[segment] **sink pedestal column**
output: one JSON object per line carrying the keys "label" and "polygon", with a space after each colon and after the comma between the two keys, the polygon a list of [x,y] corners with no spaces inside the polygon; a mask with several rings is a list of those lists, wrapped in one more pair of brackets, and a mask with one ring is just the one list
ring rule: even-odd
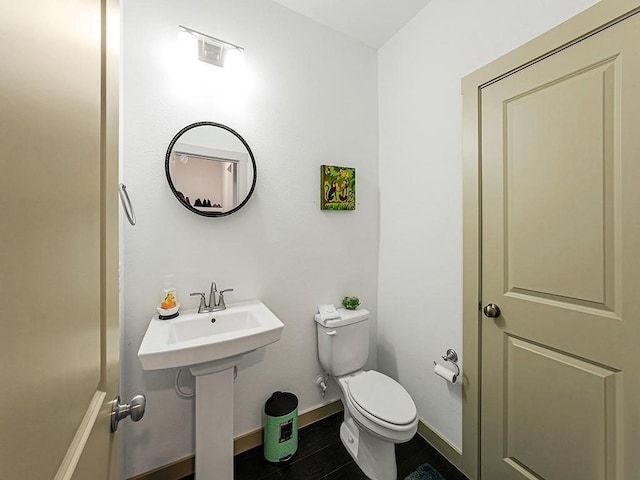
{"label": "sink pedestal column", "polygon": [[221,364],[202,364],[190,368],[191,372],[196,378],[196,385],[195,444],[195,480],[233,480],[233,465],[234,461],[233,448],[233,417],[234,367],[242,356],[238,358],[227,359]]}

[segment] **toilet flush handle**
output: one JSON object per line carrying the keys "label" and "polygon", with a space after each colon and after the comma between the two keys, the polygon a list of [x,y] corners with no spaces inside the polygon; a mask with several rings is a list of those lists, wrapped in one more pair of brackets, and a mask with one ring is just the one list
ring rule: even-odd
{"label": "toilet flush handle", "polygon": [[334,336],[338,333],[337,332],[336,330],[332,330],[330,331],[326,331],[326,334],[330,336]]}

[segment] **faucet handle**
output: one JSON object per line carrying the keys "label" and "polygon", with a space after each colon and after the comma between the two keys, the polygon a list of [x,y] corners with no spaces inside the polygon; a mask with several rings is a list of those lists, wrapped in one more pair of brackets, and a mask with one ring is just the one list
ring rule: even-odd
{"label": "faucet handle", "polygon": [[201,313],[208,308],[206,304],[205,295],[204,293],[198,292],[194,292],[190,293],[190,296],[195,296],[200,295],[200,304],[198,309],[198,313]]}
{"label": "faucet handle", "polygon": [[219,298],[217,306],[224,307],[226,307],[224,299],[224,293],[233,291],[234,289],[230,288],[232,289],[225,289],[219,292]]}

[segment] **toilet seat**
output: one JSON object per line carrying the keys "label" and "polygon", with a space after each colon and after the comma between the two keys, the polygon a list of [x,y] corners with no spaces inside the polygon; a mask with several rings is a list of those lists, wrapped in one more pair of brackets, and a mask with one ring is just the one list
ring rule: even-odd
{"label": "toilet seat", "polygon": [[395,432],[406,432],[415,429],[417,418],[417,412],[414,402],[408,393],[401,385],[391,378],[379,372],[371,370],[348,377],[346,392],[353,406],[359,414],[379,426]]}

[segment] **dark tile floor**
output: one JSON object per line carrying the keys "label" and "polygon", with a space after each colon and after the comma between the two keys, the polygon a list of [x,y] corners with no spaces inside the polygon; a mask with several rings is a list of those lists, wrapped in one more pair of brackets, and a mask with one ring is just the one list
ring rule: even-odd
{"label": "dark tile floor", "polygon": [[[343,415],[341,412],[299,430],[298,451],[289,463],[281,465],[270,464],[264,459],[262,445],[236,456],[234,460],[234,480],[367,480],[342,444],[338,434]],[[438,470],[446,480],[468,480],[464,476],[421,437],[417,434],[411,441],[396,446],[396,452],[398,471],[398,480],[403,479],[424,463],[428,463]],[[181,480],[193,480],[193,475]]]}

